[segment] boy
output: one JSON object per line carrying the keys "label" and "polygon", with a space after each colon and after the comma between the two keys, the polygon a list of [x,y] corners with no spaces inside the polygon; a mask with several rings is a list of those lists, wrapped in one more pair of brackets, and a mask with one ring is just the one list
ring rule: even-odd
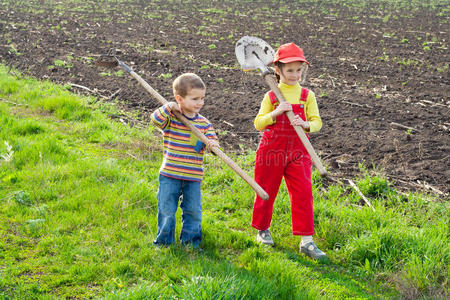
{"label": "boy", "polygon": [[181,121],[176,118],[173,112],[177,111],[181,113],[209,139],[207,148],[219,147],[216,134],[210,122],[198,113],[204,104],[206,86],[198,75],[191,73],[185,73],[176,78],[173,83],[173,91],[176,102],[170,102],[155,110],[151,117],[153,123],[163,131],[164,160],[159,172],[159,188],[157,193],[158,205],[158,219],[157,236],[154,242],[155,245],[169,245],[173,243],[176,223],[175,215],[181,195],[182,223],[182,228],[180,236],[180,240],[183,245],[191,244],[193,248],[199,248],[202,238],[201,220],[202,218],[200,186],[203,174],[203,158],[205,146]]}

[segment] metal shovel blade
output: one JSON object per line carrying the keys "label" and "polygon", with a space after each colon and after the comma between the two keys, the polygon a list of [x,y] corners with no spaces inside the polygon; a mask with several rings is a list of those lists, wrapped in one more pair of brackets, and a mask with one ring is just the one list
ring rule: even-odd
{"label": "metal shovel blade", "polygon": [[244,71],[255,70],[259,69],[260,71],[265,72],[268,64],[272,63],[275,53],[275,52],[271,46],[263,40],[259,38],[251,36],[244,36],[236,42],[235,53],[238,61]]}

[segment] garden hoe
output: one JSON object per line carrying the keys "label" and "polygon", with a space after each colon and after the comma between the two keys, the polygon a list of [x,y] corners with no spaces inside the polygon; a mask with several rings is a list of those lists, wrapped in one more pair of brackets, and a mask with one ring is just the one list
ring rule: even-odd
{"label": "garden hoe", "polygon": [[[278,87],[276,80],[267,66],[269,64],[273,61],[275,53],[272,47],[263,40],[259,38],[250,36],[243,36],[236,44],[235,53],[239,63],[244,71],[257,70],[261,71],[263,77],[280,102],[285,102],[285,99]],[[310,156],[313,163],[318,170],[321,176],[327,176],[327,173],[304,131],[302,127],[298,126],[294,126],[295,130],[305,147]],[[294,118],[294,114],[291,110],[286,113],[291,123]]]}
{"label": "garden hoe", "polygon": [[[111,49],[107,55],[101,55],[96,63],[98,66],[111,67],[119,66],[134,78],[154,97],[163,105],[169,102],[155,90],[135,72],[128,66],[117,58],[114,49]],[[268,201],[269,196],[261,187],[232,160],[217,147],[213,147],[211,151],[224,161],[235,172],[248,183],[261,198]],[[174,115],[196,135],[205,145],[209,139],[199,130],[185,117],[181,113],[174,111]]]}

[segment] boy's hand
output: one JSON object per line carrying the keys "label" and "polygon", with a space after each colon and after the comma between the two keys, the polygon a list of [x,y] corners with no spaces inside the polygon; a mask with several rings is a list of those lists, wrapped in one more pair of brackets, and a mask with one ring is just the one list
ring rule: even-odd
{"label": "boy's hand", "polygon": [[309,131],[310,127],[310,126],[309,122],[303,120],[300,116],[296,115],[295,114],[293,121],[292,119],[291,125],[296,126],[301,126],[304,130]]}
{"label": "boy's hand", "polygon": [[207,146],[207,150],[210,151],[211,151],[212,148],[215,147],[219,148],[220,146],[217,140],[212,139],[208,139],[208,141],[206,145]]}
{"label": "boy's hand", "polygon": [[176,111],[180,113],[181,113],[181,110],[177,102],[174,102],[172,101],[168,103],[168,106],[171,111]]}

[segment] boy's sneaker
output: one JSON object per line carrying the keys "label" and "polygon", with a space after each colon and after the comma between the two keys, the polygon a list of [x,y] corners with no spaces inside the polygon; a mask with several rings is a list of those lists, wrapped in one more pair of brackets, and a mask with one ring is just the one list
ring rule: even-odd
{"label": "boy's sneaker", "polygon": [[203,253],[204,249],[200,247],[200,244],[186,243],[181,243],[181,246],[185,248],[186,249],[190,250],[194,252],[201,253]]}
{"label": "boy's sneaker", "polygon": [[304,245],[300,244],[300,252],[305,254],[311,258],[316,260],[320,260],[328,258],[327,257],[327,256],[324,252],[320,250],[314,242],[310,242]]}
{"label": "boy's sneaker", "polygon": [[257,242],[259,242],[265,245],[274,245],[274,243],[270,233],[270,231],[268,228],[267,230],[259,231],[256,238]]}

